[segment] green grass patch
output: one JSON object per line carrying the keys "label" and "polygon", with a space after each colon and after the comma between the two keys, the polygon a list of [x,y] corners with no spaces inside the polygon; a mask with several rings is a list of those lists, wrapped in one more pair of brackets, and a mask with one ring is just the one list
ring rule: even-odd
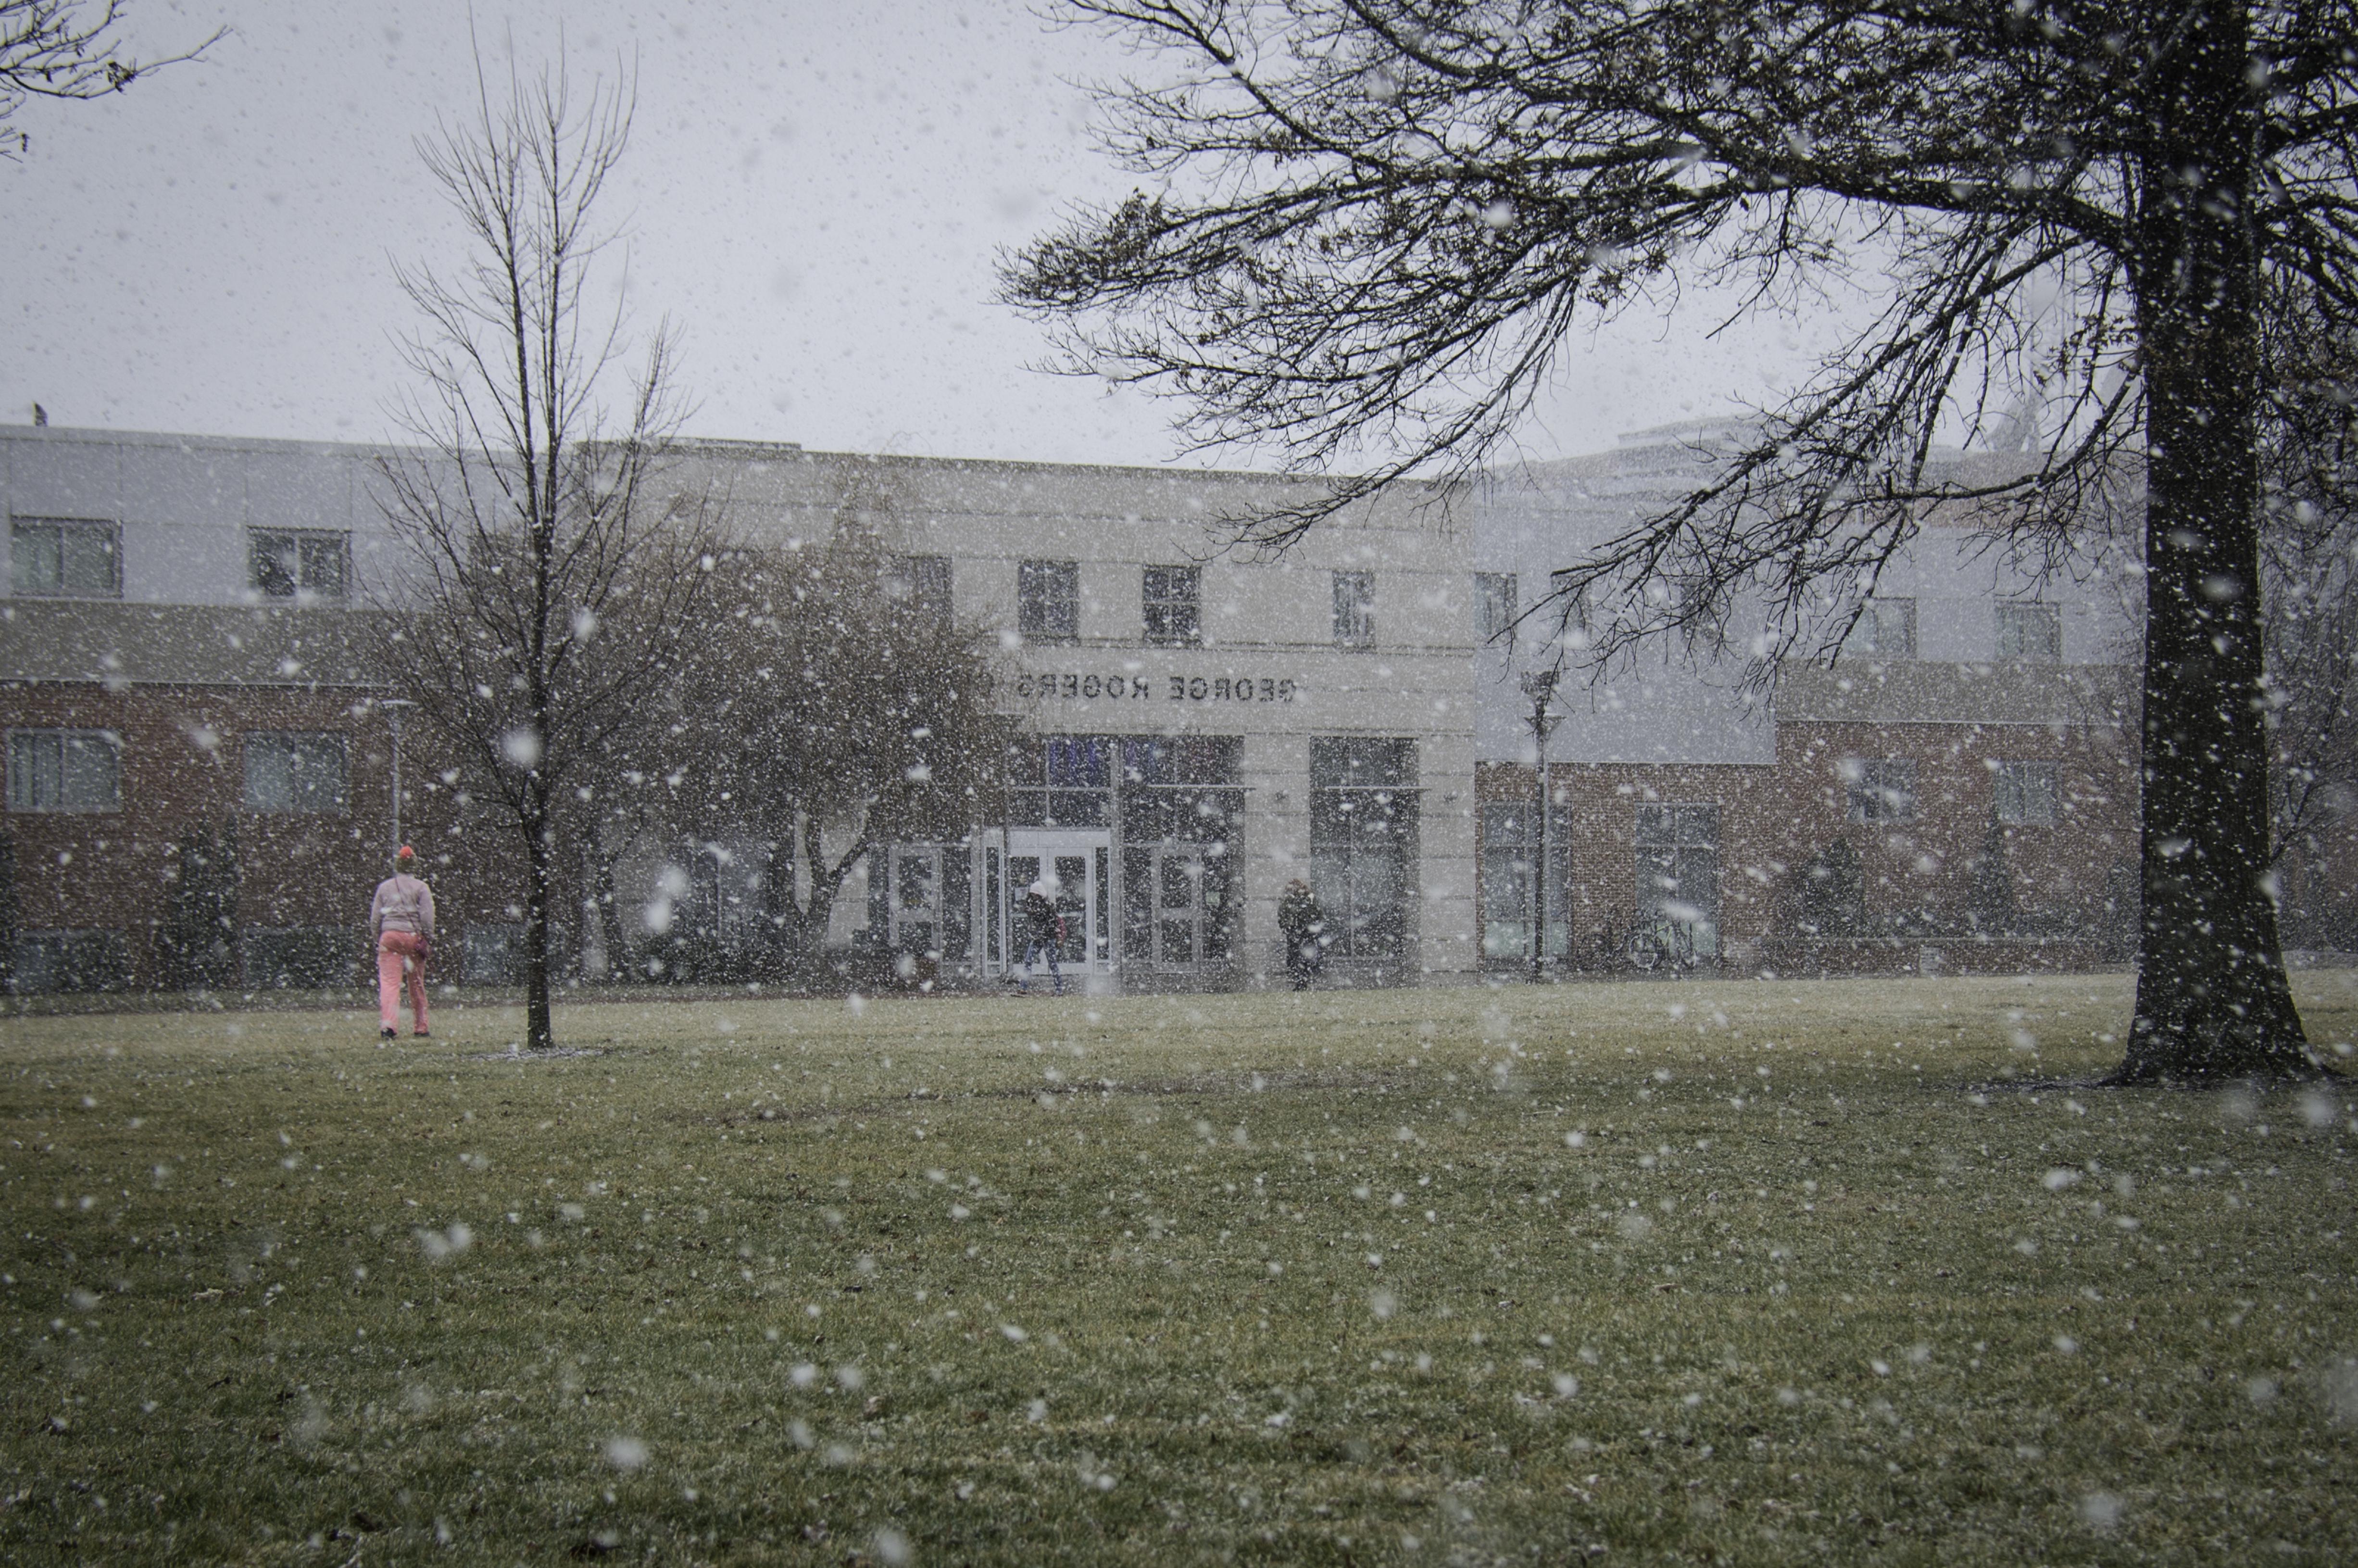
{"label": "green grass patch", "polygon": [[[1110,1000],[609,1002],[559,1009],[565,1057],[505,1059],[517,1020],[496,1008],[437,1011],[444,1038],[380,1048],[364,1012],[57,1017],[0,1022],[1,1288],[9,1375],[0,1433],[0,1554],[11,1561],[885,1563],[2342,1563],[2358,1556],[2358,1368],[2350,1189],[2358,1085],[2255,1095],[1993,1087],[2095,1074],[2117,1059],[2129,982],[2102,976],[2017,980],[1751,982]],[[2358,1040],[2358,979],[2328,971],[2297,979],[2317,1039]]]}

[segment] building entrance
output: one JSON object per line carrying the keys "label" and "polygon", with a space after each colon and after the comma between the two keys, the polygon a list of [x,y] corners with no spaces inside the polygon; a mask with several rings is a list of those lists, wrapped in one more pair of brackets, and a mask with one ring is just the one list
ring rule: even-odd
{"label": "building entrance", "polygon": [[1015,829],[1009,831],[1007,863],[1008,930],[1018,935],[1009,946],[1007,961],[1011,973],[1020,968],[1023,955],[1020,910],[1025,891],[1044,877],[1051,885],[1050,896],[1061,914],[1064,935],[1058,956],[1060,967],[1068,977],[1109,974],[1113,967],[1109,930],[1110,834],[1105,830]]}

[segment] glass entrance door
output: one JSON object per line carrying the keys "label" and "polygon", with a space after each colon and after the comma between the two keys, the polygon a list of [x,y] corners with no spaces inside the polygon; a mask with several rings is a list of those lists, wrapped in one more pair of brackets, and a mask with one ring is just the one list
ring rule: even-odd
{"label": "glass entrance door", "polygon": [[1021,907],[1026,890],[1044,877],[1062,920],[1063,937],[1058,957],[1060,967],[1068,974],[1105,974],[1112,969],[1108,914],[1109,903],[1109,835],[1104,832],[1015,831],[1010,832],[1007,886],[1009,929],[1019,934],[1010,945],[1008,961],[1011,971],[1022,963]]}

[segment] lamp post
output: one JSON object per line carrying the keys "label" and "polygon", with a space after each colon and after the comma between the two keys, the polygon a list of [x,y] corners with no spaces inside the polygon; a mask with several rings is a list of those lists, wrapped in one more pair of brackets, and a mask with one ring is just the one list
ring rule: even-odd
{"label": "lamp post", "polygon": [[1535,750],[1535,809],[1531,899],[1532,911],[1529,979],[1535,983],[1542,978],[1546,907],[1548,796],[1547,742],[1560,718],[1551,710],[1555,689],[1562,673],[1561,655],[1551,667],[1528,671],[1520,677],[1522,689],[1532,701],[1528,721],[1533,736]]}
{"label": "lamp post", "polygon": [[410,699],[390,698],[379,700],[378,706],[384,711],[391,736],[391,855],[397,858],[402,842],[401,816],[401,715],[404,710],[416,707],[416,702]]}

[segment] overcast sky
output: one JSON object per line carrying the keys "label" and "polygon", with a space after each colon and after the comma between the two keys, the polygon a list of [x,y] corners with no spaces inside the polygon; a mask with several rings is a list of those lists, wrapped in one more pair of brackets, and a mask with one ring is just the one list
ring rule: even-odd
{"label": "overcast sky", "polygon": [[[660,9],[617,0],[508,5],[482,0],[472,19],[491,55],[567,61],[578,81],[636,64],[640,116],[611,212],[631,235],[606,265],[642,329],[667,316],[681,333],[694,435],[800,442],[814,449],[1087,462],[1160,463],[1174,456],[1166,409],[1140,394],[1037,373],[1039,330],[994,301],[993,255],[1047,225],[1065,203],[1130,188],[1091,146],[1087,81],[1119,70],[1122,58],[1092,34],[1050,28],[1019,0],[676,0]],[[152,55],[230,25],[209,56],[94,104],[31,104],[15,123],[33,137],[28,157],[0,168],[0,422],[27,422],[38,400],[59,426],[308,438],[382,440],[404,373],[391,342],[410,319],[390,275],[392,259],[449,262],[462,250],[412,145],[472,94],[468,6],[458,0],[131,0],[135,55]],[[1531,459],[1595,450],[1625,429],[1725,413],[1793,373],[1793,336],[1776,329],[1709,343],[1701,312],[1673,324],[1632,319],[1569,355],[1563,383],[1522,437]]]}

